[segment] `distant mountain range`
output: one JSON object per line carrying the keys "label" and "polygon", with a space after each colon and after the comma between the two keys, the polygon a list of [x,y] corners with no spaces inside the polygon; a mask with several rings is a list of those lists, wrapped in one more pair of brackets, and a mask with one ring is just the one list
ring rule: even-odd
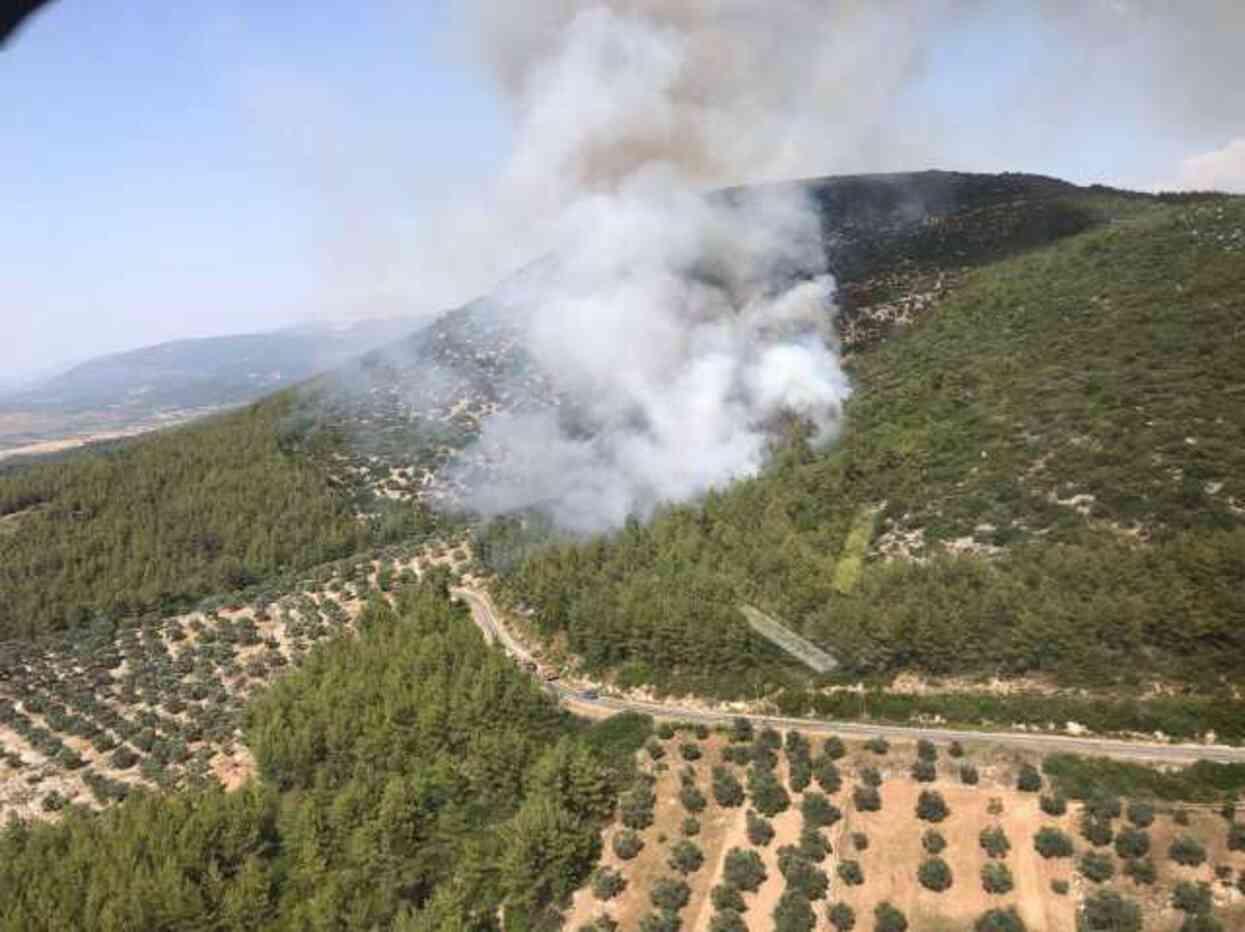
{"label": "distant mountain range", "polygon": [[418,317],[396,317],[335,324],[309,324],[262,333],[179,340],[91,359],[29,385],[0,392],[0,446],[9,448],[81,434],[109,433],[183,418],[186,414],[242,404],[341,365],[371,349],[398,341],[420,327]]}

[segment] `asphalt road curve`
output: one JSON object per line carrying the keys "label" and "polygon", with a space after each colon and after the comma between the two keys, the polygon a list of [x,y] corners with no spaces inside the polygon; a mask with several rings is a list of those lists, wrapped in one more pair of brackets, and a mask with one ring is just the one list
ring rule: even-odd
{"label": "asphalt road curve", "polygon": [[[1219,762],[1245,762],[1245,749],[1221,745],[1165,744],[1042,733],[963,730],[925,726],[907,726],[868,722],[789,718],[750,714],[745,716],[757,725],[815,733],[885,737],[910,740],[921,738],[943,743],[954,741],[993,743],[1043,753],[1064,752],[1167,763],[1183,763],[1201,759]],[[610,712],[635,711],[659,718],[710,724],[728,724],[740,714],[731,712],[716,712],[682,707],[678,705],[602,696],[587,699],[582,691],[554,682],[546,686],[568,708]],[[490,643],[498,640],[511,655],[522,661],[534,660],[498,621],[488,598],[473,590],[455,589],[454,594],[467,600],[474,620]]]}

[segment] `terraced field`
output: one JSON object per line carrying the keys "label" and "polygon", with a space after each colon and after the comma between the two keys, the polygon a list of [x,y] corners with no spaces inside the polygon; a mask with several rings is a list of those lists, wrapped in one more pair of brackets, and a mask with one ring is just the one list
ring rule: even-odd
{"label": "terraced field", "polygon": [[412,549],[391,548],[373,559],[330,564],[307,574],[302,589],[248,602],[237,596],[211,600],[194,612],[118,626],[102,621],[57,643],[0,643],[0,816],[46,817],[73,803],[99,807],[124,798],[134,787],[169,788],[214,781],[232,789],[254,772],[254,762],[242,741],[246,699],[285,671],[298,665],[319,642],[350,634],[372,598],[386,599],[396,585],[439,567],[454,575],[470,559],[466,547],[434,544]]}

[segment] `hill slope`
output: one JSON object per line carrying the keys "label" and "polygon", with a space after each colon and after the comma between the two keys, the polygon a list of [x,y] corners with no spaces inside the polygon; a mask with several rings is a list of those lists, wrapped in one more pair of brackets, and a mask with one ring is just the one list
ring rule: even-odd
{"label": "hill slope", "polygon": [[419,325],[413,317],[359,321],[343,326],[315,325],[287,328],[271,332],[174,341],[92,359],[21,390],[0,394],[0,447],[14,447],[75,434],[122,429],[175,413],[243,404],[341,365],[371,348],[399,340]]}
{"label": "hill slope", "polygon": [[[949,614],[932,612],[946,586],[999,598],[995,577],[1032,578],[1006,561],[1093,560],[1162,580],[1143,559],[1201,574],[1209,584],[1172,585],[1137,618],[1150,619],[1139,641],[1127,623],[1112,638],[1158,650],[1139,670],[1169,661],[1173,626],[1158,619],[1173,604],[1208,619],[1202,644],[1217,671],[1236,655],[1236,638],[1222,626],[1238,608],[1222,584],[1231,577],[1241,494],[1235,449],[1224,439],[1240,426],[1233,395],[1238,344],[1198,334],[1232,332],[1239,309],[1239,200],[1175,204],[1035,176],[932,174],[830,178],[805,183],[823,213],[823,241],[840,287],[839,325],[857,389],[843,441],[823,454],[791,442],[767,475],[604,541],[557,549],[515,568],[541,522],[501,523],[482,538],[484,558],[507,571],[513,595],[536,608],[545,634],[561,635],[596,669],[625,669],[629,681],[686,682],[721,692],[723,670],[745,691],[773,682],[781,664],[741,624],[734,605],[746,598],[849,658],[848,671],[1067,670],[1073,656],[1093,668],[1105,657],[1131,656],[1128,646],[1086,652],[1068,647],[1016,650],[1028,637],[1046,643],[1044,621],[1026,627],[1015,622],[1016,589],[993,614],[954,591]],[[3,635],[31,634],[91,617],[181,605],[210,591],[258,581],[432,526],[420,502],[454,503],[482,421],[500,411],[555,405],[573,419],[575,406],[531,360],[503,312],[501,295],[450,313],[418,333],[245,412],[55,466],[12,471],[0,480],[0,564],[5,570]],[[1012,545],[1007,559],[886,563],[883,554],[938,555],[948,540],[957,548]],[[837,558],[864,509],[882,505],[879,534],[864,552]],[[1132,392],[1143,391],[1161,463],[1142,468]],[[1084,599],[1070,594],[1062,631],[1079,632]],[[1209,391],[1216,412],[1185,444],[1187,418],[1204,414]],[[1067,574],[1039,568],[1036,576],[1063,592]],[[1024,548],[1026,540],[1079,549]],[[1137,340],[1117,339],[1126,324]]]}
{"label": "hill slope", "polygon": [[[1225,198],[1169,204],[1085,191],[1073,203],[1115,221],[1052,245],[964,271],[960,283],[918,321],[893,339],[863,346],[850,359],[857,394],[848,407],[845,437],[824,454],[791,443],[766,475],[602,540],[545,550],[510,568],[505,581],[514,599],[534,609],[539,630],[566,643],[595,671],[617,671],[622,682],[679,685],[721,694],[748,693],[782,681],[773,652],[750,636],[736,607],[743,600],[763,606],[842,658],[849,676],[917,671],[927,675],[1040,674],[1085,685],[1172,680],[1208,689],[1238,687],[1245,664],[1245,341],[1245,200]],[[483,555],[505,571],[528,533],[512,523],[485,536]],[[847,547],[849,532],[873,508],[881,509],[877,533],[863,551]],[[859,572],[835,573],[846,560],[859,560]]]}
{"label": "hill slope", "polygon": [[[377,488],[397,498],[415,498],[453,505],[460,500],[464,482],[487,485],[505,465],[486,461],[471,447],[488,417],[557,407],[563,420],[590,434],[593,426],[576,399],[558,389],[557,373],[543,370],[523,348],[521,313],[509,304],[509,292],[539,289],[541,275],[557,275],[549,261],[531,266],[491,296],[446,314],[428,327],[317,380],[304,405],[307,420],[345,433],[358,458],[354,466],[373,475]],[[935,171],[912,174],[829,177],[748,191],[803,189],[819,212],[828,266],[838,282],[836,325],[847,352],[875,346],[898,327],[917,318],[957,285],[966,269],[1084,230],[1108,219],[1101,201],[1132,201],[1093,193],[1055,179],[1026,175],[982,175]],[[729,189],[712,196],[730,203],[740,192]]]}

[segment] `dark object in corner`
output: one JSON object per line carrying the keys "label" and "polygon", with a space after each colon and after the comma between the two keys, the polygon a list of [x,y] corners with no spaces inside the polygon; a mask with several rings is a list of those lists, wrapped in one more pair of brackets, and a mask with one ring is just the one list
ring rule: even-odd
{"label": "dark object in corner", "polygon": [[50,0],[0,0],[0,46],[4,45],[15,33],[23,21],[34,12],[46,4]]}

